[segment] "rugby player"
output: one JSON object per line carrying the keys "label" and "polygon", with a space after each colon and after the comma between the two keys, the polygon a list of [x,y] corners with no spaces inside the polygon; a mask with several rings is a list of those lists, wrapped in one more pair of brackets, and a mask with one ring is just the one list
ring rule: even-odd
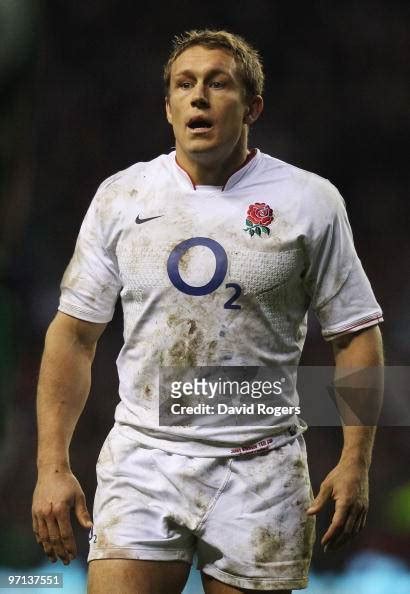
{"label": "rugby player", "polygon": [[[297,366],[305,340],[309,305],[316,313],[325,339],[333,345],[336,370],[382,365],[381,312],[355,250],[343,200],[331,182],[247,146],[249,130],[263,112],[263,71],[258,53],[244,39],[225,31],[191,31],[177,38],[164,71],[166,116],[175,136],[175,151],[132,166],[103,182],[91,203],[79,233],[74,255],[62,279],[59,309],[47,332],[38,388],[38,479],[33,500],[33,529],[50,560],[68,563],[77,555],[69,514],[72,509],[82,527],[90,529],[89,594],[174,594],[183,591],[195,553],[206,593],[273,592],[284,594],[306,587],[314,537],[314,518],[329,499],[335,501],[332,522],[320,542],[329,549],[341,546],[364,527],[368,505],[368,474],[375,428],[344,426],[344,445],[338,465],[325,477],[316,498],[312,497],[303,436],[306,424],[292,412],[299,402],[294,392],[289,413],[265,425],[222,426],[210,423],[197,427],[158,424],[158,376],[160,367],[245,366]],[[83,492],[69,465],[69,444],[90,390],[90,371],[99,337],[112,317],[119,294],[124,312],[124,344],[117,361],[120,384],[115,420],[97,462],[98,483],[92,523]]]}

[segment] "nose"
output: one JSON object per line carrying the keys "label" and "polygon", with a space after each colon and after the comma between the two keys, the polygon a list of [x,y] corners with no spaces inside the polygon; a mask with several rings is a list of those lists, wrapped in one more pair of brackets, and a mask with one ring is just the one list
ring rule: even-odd
{"label": "nose", "polygon": [[209,102],[206,93],[205,89],[205,85],[199,83],[194,86],[191,102],[191,107],[204,108],[209,107]]}

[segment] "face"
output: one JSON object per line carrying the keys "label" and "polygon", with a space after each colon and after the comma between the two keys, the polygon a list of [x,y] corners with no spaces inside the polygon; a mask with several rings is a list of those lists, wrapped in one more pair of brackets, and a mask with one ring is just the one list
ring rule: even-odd
{"label": "face", "polygon": [[223,49],[210,49],[200,46],[193,46],[184,51],[173,63],[171,71],[169,95],[166,101],[166,110],[168,122],[173,126],[176,143],[177,154],[182,152],[186,157],[196,160],[206,159],[210,154],[218,158],[223,158],[233,152],[244,135],[246,140],[246,124],[252,123],[252,106],[246,100],[245,89],[238,73],[235,60],[231,53]]}

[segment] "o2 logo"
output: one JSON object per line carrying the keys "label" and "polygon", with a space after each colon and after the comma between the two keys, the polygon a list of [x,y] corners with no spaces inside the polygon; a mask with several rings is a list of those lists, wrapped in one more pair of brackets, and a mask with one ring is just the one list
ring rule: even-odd
{"label": "o2 logo", "polygon": [[[201,296],[207,295],[218,289],[223,282],[227,273],[228,261],[227,255],[223,247],[216,241],[209,238],[199,237],[195,237],[182,242],[175,247],[170,254],[167,264],[167,269],[168,275],[173,285],[180,291],[188,295]],[[208,248],[213,252],[216,262],[216,268],[213,277],[204,286],[191,286],[182,279],[179,270],[179,262],[187,250],[195,246],[203,246]],[[224,309],[241,309],[240,305],[233,303],[238,299],[241,294],[241,287],[236,283],[226,283],[225,288],[230,289],[234,289],[234,294],[228,299],[224,305]]]}

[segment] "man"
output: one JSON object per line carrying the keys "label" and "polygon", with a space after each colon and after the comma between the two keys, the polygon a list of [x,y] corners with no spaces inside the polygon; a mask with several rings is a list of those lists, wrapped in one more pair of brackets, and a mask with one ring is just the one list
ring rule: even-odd
{"label": "man", "polygon": [[305,588],[313,541],[314,516],[330,497],[335,501],[334,516],[321,544],[335,549],[364,527],[368,501],[367,479],[374,433],[372,427],[344,427],[344,445],[340,461],[323,482],[317,498],[312,502],[302,431],[307,427],[291,412],[267,425],[243,426],[160,426],[158,422],[158,369],[215,366],[297,366],[306,334],[306,312],[310,304],[316,312],[325,338],[332,340],[337,370],[377,366],[383,362],[379,326],[382,315],[354,249],[343,201],[329,181],[248,148],[248,130],[262,112],[263,71],[257,52],[241,38],[223,31],[192,31],[176,39],[174,49],[165,68],[166,116],[175,133],[176,151],[147,163],[139,163],[105,181],[100,187],[83,222],[72,261],[64,274],[59,311],[47,333],[38,389],[38,479],[33,502],[33,528],[49,559],[69,563],[76,553],[70,518],[72,507],[82,527],[92,527],[81,488],[70,469],[68,447],[89,391],[91,365],[99,338],[111,317],[119,293],[124,311],[124,344],[118,359],[121,401],[116,410],[114,427],[107,438],[97,464],[98,483],[90,542],[89,593],[180,593],[185,585],[194,550],[197,554],[206,594],[225,594],[252,591],[289,593],[292,588]]}

